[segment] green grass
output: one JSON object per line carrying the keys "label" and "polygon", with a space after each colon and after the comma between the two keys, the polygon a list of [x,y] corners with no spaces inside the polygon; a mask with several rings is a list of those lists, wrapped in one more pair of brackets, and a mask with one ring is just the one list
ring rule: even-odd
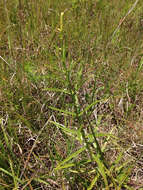
{"label": "green grass", "polygon": [[120,190],[125,189],[130,190],[143,189],[142,175],[143,159],[143,116],[142,112],[143,102],[143,45],[142,41],[143,35],[143,15],[142,11],[143,5],[142,1],[129,0],[125,1],[85,0],[49,0],[45,1],[39,0],[28,0],[7,1],[3,0],[0,6],[0,126],[0,190],[35,190],[60,189],[65,190],[82,189],[89,190],[93,189]]}

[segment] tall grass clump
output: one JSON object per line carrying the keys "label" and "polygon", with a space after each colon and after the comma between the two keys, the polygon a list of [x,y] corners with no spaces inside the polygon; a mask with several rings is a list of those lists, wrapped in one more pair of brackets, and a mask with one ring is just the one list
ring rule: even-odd
{"label": "tall grass clump", "polygon": [[0,6],[0,125],[0,190],[19,189],[25,190],[48,189],[72,189],[105,189],[109,190],[136,189],[143,189],[142,179],[143,155],[143,129],[142,125],[143,119],[142,109],[143,75],[142,69],[143,63],[142,52],[143,16],[142,11],[143,5],[142,1],[97,1],[77,0],[67,1],[63,0],[59,1],[25,0],[9,1],[3,0]]}

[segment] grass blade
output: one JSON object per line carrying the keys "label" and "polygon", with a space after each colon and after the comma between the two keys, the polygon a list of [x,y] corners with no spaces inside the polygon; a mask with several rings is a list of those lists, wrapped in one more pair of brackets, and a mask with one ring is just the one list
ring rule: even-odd
{"label": "grass blade", "polygon": [[58,165],[55,169],[56,170],[60,170],[66,162],[67,162],[78,156],[78,155],[86,149],[85,145],[84,147],[81,148],[75,152],[70,155],[59,164]]}
{"label": "grass blade", "polygon": [[50,106],[47,107],[55,111],[57,111],[61,113],[63,113],[67,115],[76,116],[76,114],[72,112],[67,111],[60,109]]}

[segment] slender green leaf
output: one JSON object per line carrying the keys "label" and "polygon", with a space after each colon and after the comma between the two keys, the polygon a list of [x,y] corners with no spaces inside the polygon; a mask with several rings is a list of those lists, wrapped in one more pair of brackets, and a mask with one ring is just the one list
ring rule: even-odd
{"label": "slender green leaf", "polygon": [[98,170],[102,177],[103,177],[106,189],[109,190],[108,180],[107,177],[106,173],[106,169],[103,163],[100,159],[100,155],[98,153],[97,155],[93,155],[94,159],[96,162],[98,166]]}
{"label": "slender green leaf", "polygon": [[85,146],[81,148],[72,154],[70,155],[59,164],[58,165],[55,169],[56,170],[62,169],[60,168],[63,167],[65,163],[71,160],[76,157],[87,148]]}
{"label": "slender green leaf", "polygon": [[98,100],[95,101],[86,107],[83,111],[79,113],[79,116],[81,116],[91,108],[98,103],[99,103],[103,102],[107,100],[107,97],[106,99]]}
{"label": "slender green leaf", "polygon": [[91,183],[89,187],[88,186],[87,190],[92,190],[100,175],[99,176],[99,172],[94,178]]}
{"label": "slender green leaf", "polygon": [[18,180],[16,179],[19,179],[15,176],[14,167],[13,169],[13,164],[10,158],[9,159],[10,166],[12,173],[13,179],[15,187],[15,189],[18,189]]}
{"label": "slender green leaf", "polygon": [[129,166],[123,169],[122,170],[120,174],[117,178],[118,184],[119,182],[119,187],[123,186],[122,185],[126,180],[129,176],[131,172],[132,166]]}
{"label": "slender green leaf", "polygon": [[[12,177],[13,177],[13,174],[2,168],[0,168],[0,171]],[[19,178],[15,176],[15,179],[22,184],[23,182],[23,181],[19,179]]]}
{"label": "slender green leaf", "polygon": [[76,116],[76,114],[72,112],[67,111],[60,109],[50,106],[47,107],[55,111],[57,111],[61,113],[63,113],[69,115]]}
{"label": "slender green leaf", "polygon": [[53,121],[49,121],[49,123],[51,123],[55,125],[59,128],[61,129],[66,133],[70,135],[74,136],[78,133],[77,132],[76,130],[69,129],[71,128],[66,127],[63,125]]}

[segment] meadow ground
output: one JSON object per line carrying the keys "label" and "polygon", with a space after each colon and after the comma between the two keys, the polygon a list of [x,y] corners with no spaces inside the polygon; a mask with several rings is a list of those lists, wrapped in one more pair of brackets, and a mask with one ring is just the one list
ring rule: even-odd
{"label": "meadow ground", "polygon": [[0,6],[0,190],[59,190],[104,190],[132,190],[143,189],[143,67],[143,2],[138,0],[114,0],[110,1],[102,0],[31,0],[2,0]]}

